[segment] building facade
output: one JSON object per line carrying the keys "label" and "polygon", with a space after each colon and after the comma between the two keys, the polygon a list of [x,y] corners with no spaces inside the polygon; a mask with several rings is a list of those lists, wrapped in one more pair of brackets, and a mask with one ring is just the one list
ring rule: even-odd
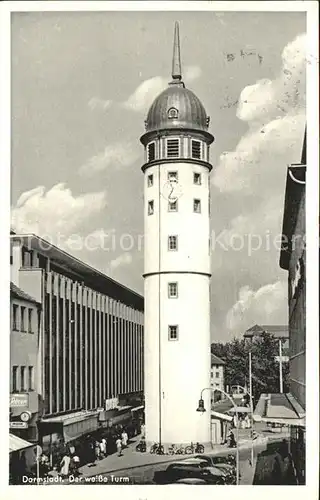
{"label": "building facade", "polygon": [[[44,240],[34,235],[21,235],[11,234],[11,278],[13,282],[41,304],[43,313],[40,326],[38,375],[39,401],[41,418],[38,425],[42,434],[51,435],[50,424],[53,430],[58,422],[72,422],[74,431],[79,434],[79,428],[83,427],[87,431],[97,426],[97,410],[105,407],[106,400],[130,396],[142,399],[144,382],[143,297],[125,287]],[[80,423],[86,420],[86,425]]]}
{"label": "building facade", "polygon": [[[144,176],[145,210],[144,218],[145,234],[145,286],[145,390],[146,438],[148,445],[156,442],[166,446],[175,443],[210,442],[210,410],[202,415],[195,412],[202,388],[210,387],[210,215],[210,177],[209,148],[214,138],[208,131],[209,119],[201,102],[191,91],[185,88],[181,75],[179,33],[177,23],[175,29],[172,75],[172,81],[167,89],[156,98],[149,111],[145,123],[146,131],[140,139],[145,149],[145,162],[142,168]],[[206,406],[210,409],[210,391],[204,394]]]}
{"label": "building facade", "polygon": [[217,389],[214,394],[214,401],[220,400],[225,398],[224,394],[219,391],[225,391],[224,378],[224,374],[225,362],[217,356],[211,353],[211,384],[210,384],[213,389]]}
{"label": "building facade", "polygon": [[282,233],[282,243],[280,257],[280,267],[288,271],[289,344],[289,367],[290,393],[262,394],[255,409],[253,417],[255,421],[262,421],[275,424],[286,425],[290,427],[290,437],[289,450],[295,474],[295,483],[300,484],[305,484],[305,416],[306,410],[305,391],[306,387],[305,364],[306,329],[306,277],[305,272],[306,260],[305,237],[305,185],[306,163],[306,135],[304,141],[301,163],[289,165],[287,173]]}
{"label": "building facade", "polygon": [[37,423],[39,415],[39,397],[38,374],[39,342],[41,319],[41,304],[27,294],[14,284],[10,282],[10,315],[11,321],[10,344],[10,400],[9,404],[10,412],[10,422],[11,432],[28,441],[37,441],[38,437],[37,428]]}
{"label": "building facade", "polygon": [[[283,221],[283,244],[280,257],[280,267],[288,271],[288,296],[289,318],[290,350],[289,360],[290,374],[290,392],[302,409],[300,412],[302,416],[306,409],[306,299],[306,249],[305,245],[306,227],[305,196],[306,154],[306,135],[305,133],[302,155],[300,164],[293,164],[288,167],[287,175]],[[305,423],[303,418],[300,425],[291,426],[291,450],[296,469],[298,482],[305,485]]]}

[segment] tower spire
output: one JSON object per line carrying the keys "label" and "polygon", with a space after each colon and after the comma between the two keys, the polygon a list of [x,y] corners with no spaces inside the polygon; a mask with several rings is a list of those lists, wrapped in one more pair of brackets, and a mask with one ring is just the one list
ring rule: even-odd
{"label": "tower spire", "polygon": [[173,49],[172,70],[172,77],[174,82],[180,82],[182,78],[181,71],[180,47],[179,30],[179,23],[175,21],[174,40]]}

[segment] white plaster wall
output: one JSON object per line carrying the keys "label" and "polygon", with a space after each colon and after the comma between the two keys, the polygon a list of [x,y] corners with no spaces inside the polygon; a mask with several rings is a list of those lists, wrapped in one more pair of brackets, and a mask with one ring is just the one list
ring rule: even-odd
{"label": "white plaster wall", "polygon": [[[210,273],[210,263],[209,240],[210,233],[209,220],[209,173],[207,168],[200,165],[180,162],[182,163],[161,164],[148,168],[145,175],[145,273],[159,271],[159,252],[158,237],[160,233],[161,264],[161,271],[186,271]],[[179,187],[182,193],[178,200],[178,212],[169,212],[167,195],[170,191],[167,186],[168,172],[177,170]],[[178,235],[179,252],[168,252],[168,235]],[[193,212],[193,199],[201,199],[201,214]],[[202,185],[193,184],[193,172],[201,173],[202,179]],[[154,215],[148,215],[148,200],[154,200]],[[153,174],[153,187],[147,187],[147,176]]]}
{"label": "white plaster wall", "polygon": [[[177,163],[157,165],[147,169],[145,173],[145,275],[145,378],[146,414],[146,438],[148,443],[158,442],[160,433],[162,444],[199,442],[210,443],[210,391],[204,392],[206,412],[202,414],[196,411],[201,390],[206,387],[210,387],[210,280],[209,227],[209,170],[199,164]],[[179,187],[182,193],[178,201],[178,212],[168,212],[168,189],[166,185],[169,171],[177,171]],[[179,324],[179,340],[168,340],[168,325]],[[178,282],[178,299],[168,299],[168,282]],[[178,235],[178,251],[168,251],[168,235]],[[193,198],[201,199],[201,214],[193,212]],[[202,185],[194,185],[193,180],[193,172],[201,173]],[[148,215],[148,200],[154,200],[154,215]],[[147,176],[153,174],[153,187],[148,187]],[[161,309],[159,323],[159,304]],[[159,382],[159,370],[162,374]]]}
{"label": "white plaster wall", "polygon": [[[161,319],[160,324],[157,304],[159,304],[159,275],[149,276],[145,281],[145,295],[146,299],[145,316],[145,355],[146,429],[146,435],[147,441],[158,442],[160,421],[159,410],[159,393],[161,398],[161,442],[169,444],[173,443],[210,442],[210,390],[204,393],[206,413],[202,414],[196,411],[201,390],[206,387],[210,387],[210,353],[209,278],[201,275],[177,274],[160,275]],[[175,299],[169,299],[167,289],[168,281],[177,281],[179,288],[179,297]],[[168,340],[168,325],[179,324],[179,340]],[[161,387],[159,383],[159,351],[161,364]]]}

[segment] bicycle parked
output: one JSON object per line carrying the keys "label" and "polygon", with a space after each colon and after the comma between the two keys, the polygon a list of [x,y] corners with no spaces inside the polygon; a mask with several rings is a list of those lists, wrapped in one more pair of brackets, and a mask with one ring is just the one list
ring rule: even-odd
{"label": "bicycle parked", "polygon": [[185,454],[185,450],[183,446],[177,446],[174,444],[172,444],[168,449],[168,453],[169,455],[180,454]]}
{"label": "bicycle parked", "polygon": [[136,447],[136,451],[141,452],[146,452],[146,442],[143,438],[137,445]]}
{"label": "bicycle parked", "polygon": [[155,443],[151,446],[150,451],[151,454],[163,455],[164,453],[164,447],[159,443]]}
{"label": "bicycle parked", "polygon": [[195,445],[193,443],[185,448],[185,453],[188,454],[192,454],[197,453],[201,454],[204,453],[204,446],[201,444],[197,442]]}

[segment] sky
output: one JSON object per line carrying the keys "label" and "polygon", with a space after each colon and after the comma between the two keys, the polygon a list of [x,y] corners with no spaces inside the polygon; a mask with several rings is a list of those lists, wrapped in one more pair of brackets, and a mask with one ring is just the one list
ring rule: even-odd
{"label": "sky", "polygon": [[213,341],[228,341],[255,324],[287,324],[287,273],[279,268],[279,253],[287,164],[300,162],[305,122],[305,71],[307,62],[305,47],[305,14],[301,12],[284,13],[260,12],[55,12],[33,13],[12,14],[12,63],[11,67],[12,123],[11,223],[17,232],[31,232],[43,237],[143,295],[143,148],[138,139],[144,132],[144,119],[154,98],[166,87],[170,79],[174,22],[179,20],[183,79],[202,101],[210,118],[210,132],[216,137],[211,149],[211,230],[212,244],[211,335]]}

